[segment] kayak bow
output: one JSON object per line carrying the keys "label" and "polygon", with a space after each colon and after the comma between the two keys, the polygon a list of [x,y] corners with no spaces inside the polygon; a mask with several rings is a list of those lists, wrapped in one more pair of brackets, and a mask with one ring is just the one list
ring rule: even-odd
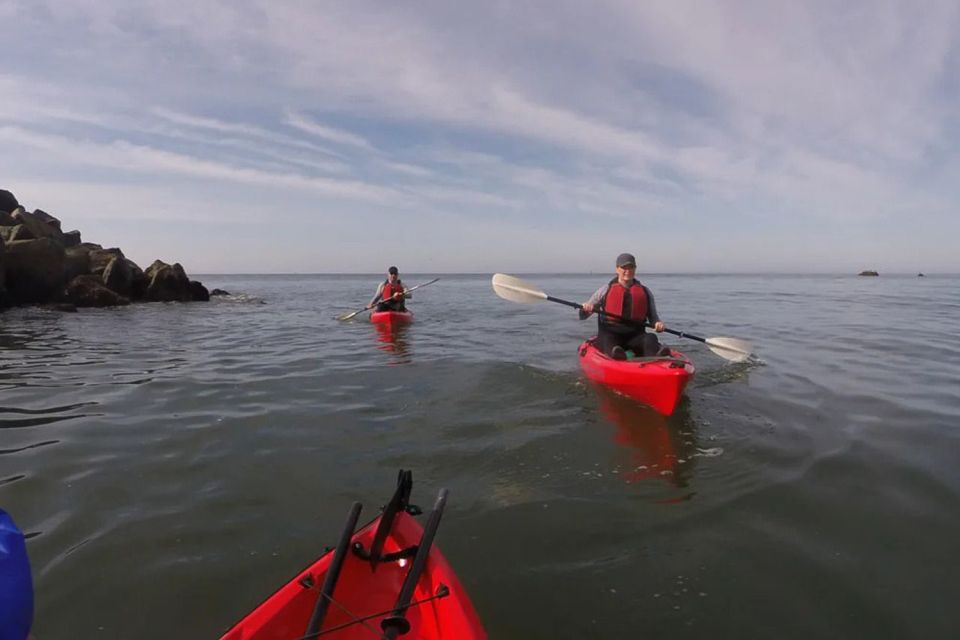
{"label": "kayak bow", "polygon": [[622,360],[615,360],[602,353],[592,339],[581,344],[579,351],[580,365],[586,376],[593,381],[607,386],[614,390],[648,405],[663,415],[672,415],[687,384],[696,372],[692,361],[679,351],[672,350],[669,357],[641,358]]}
{"label": "kayak bow", "polygon": [[424,528],[412,515],[421,511],[408,503],[413,474],[401,470],[396,493],[378,518],[354,532],[362,505],[354,503],[337,547],[326,553],[282,587],[225,633],[220,640],[297,640],[316,637],[343,640],[377,637],[393,639],[403,636],[419,639],[486,639],[486,634],[468,597],[452,569],[433,542],[447,498],[447,491],[442,489]]}
{"label": "kayak bow", "polygon": [[407,324],[413,321],[413,312],[409,311],[378,311],[371,313],[370,318],[371,322],[378,324],[389,325],[391,326],[396,325]]}

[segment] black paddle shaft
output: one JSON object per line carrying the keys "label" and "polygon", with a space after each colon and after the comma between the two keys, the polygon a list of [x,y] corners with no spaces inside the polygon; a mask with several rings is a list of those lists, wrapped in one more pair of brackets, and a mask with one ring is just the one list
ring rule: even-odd
{"label": "black paddle shaft", "polygon": [[[596,310],[597,313],[603,315],[637,326],[641,326],[648,327],[648,324],[625,318],[622,316],[602,310]],[[700,342],[707,343],[706,339],[698,336],[683,332],[674,330],[667,328],[662,330],[678,337],[692,339]],[[548,295],[545,297],[549,301],[572,307],[577,309],[583,311],[583,305],[581,304],[561,299]]]}

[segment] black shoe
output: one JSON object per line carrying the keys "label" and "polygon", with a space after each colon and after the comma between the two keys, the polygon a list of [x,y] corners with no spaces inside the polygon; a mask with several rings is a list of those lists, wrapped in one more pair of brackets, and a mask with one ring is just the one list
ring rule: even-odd
{"label": "black shoe", "polygon": [[612,348],[610,353],[610,357],[615,360],[626,360],[627,358],[625,350],[621,346],[617,345]]}
{"label": "black shoe", "polygon": [[655,357],[671,357],[672,353],[670,348],[665,346],[661,346],[657,353]]}

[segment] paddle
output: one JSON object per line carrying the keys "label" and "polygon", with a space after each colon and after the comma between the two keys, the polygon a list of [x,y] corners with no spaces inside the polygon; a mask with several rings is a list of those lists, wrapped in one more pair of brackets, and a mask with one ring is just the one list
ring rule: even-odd
{"label": "paddle", "polygon": [[[583,306],[578,303],[568,301],[550,296],[524,280],[504,274],[498,273],[492,277],[492,287],[497,295],[512,302],[521,303],[532,303],[548,301],[566,305],[583,311]],[[737,338],[721,337],[704,338],[680,331],[664,328],[664,331],[682,338],[688,338],[704,343],[712,351],[718,355],[732,362],[740,362],[746,360],[751,354],[752,348],[749,342]],[[627,319],[612,313],[597,310],[597,312],[619,320],[639,326],[641,323]]]}
{"label": "paddle", "polygon": [[[374,307],[365,307],[359,310],[338,316],[336,319],[342,321],[350,320],[362,312],[367,311]],[[441,278],[435,278],[429,281],[404,290],[404,296],[417,289],[436,282]]]}

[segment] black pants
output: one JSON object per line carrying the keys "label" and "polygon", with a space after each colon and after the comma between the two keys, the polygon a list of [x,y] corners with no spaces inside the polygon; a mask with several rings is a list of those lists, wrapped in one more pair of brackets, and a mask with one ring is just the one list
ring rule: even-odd
{"label": "black pants", "polygon": [[609,356],[614,346],[620,346],[626,350],[630,350],[640,357],[655,357],[660,348],[660,344],[656,334],[642,332],[623,334],[607,331],[601,331],[598,336],[597,343],[602,352]]}
{"label": "black pants", "polygon": [[376,311],[406,311],[405,305],[405,301],[402,297],[401,299],[384,301],[379,302],[376,307]]}

